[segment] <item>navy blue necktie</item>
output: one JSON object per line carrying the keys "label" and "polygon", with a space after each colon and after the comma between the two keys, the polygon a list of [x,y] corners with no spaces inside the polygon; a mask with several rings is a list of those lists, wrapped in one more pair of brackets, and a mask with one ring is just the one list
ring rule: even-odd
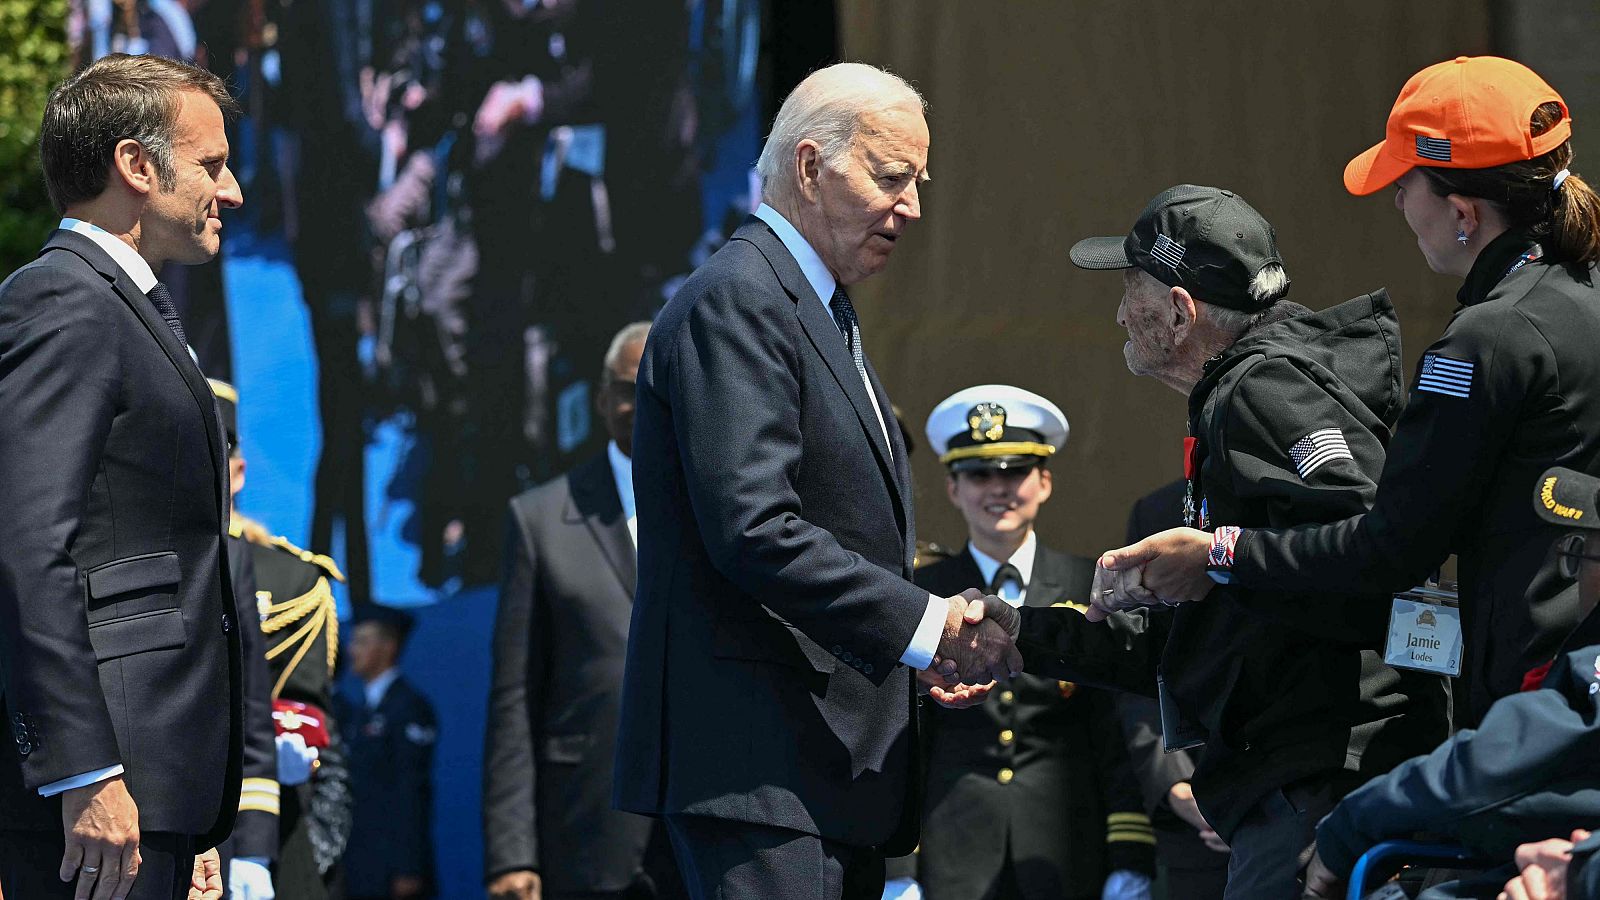
{"label": "navy blue necktie", "polygon": [[864,380],[867,379],[858,320],[852,304],[845,291],[843,285],[838,285],[829,304],[834,316],[835,323],[844,336],[856,367]]}
{"label": "navy blue necktie", "polygon": [[158,282],[147,292],[147,296],[155,306],[182,346],[188,347],[186,336],[174,302],[166,286]]}

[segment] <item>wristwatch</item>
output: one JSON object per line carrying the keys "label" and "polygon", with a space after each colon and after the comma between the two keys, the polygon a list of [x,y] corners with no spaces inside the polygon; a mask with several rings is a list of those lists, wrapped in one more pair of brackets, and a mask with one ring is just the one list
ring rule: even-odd
{"label": "wristwatch", "polygon": [[1234,562],[1236,545],[1242,530],[1237,526],[1225,526],[1215,531],[1208,559],[1207,574],[1217,584],[1229,584],[1233,581],[1231,569]]}

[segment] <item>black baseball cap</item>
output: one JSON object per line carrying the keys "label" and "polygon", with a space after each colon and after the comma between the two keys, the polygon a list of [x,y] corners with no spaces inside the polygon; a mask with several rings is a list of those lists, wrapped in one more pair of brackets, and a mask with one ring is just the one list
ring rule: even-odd
{"label": "black baseball cap", "polygon": [[1138,267],[1169,287],[1183,287],[1201,301],[1246,312],[1259,312],[1283,295],[1259,299],[1251,298],[1249,284],[1268,264],[1282,265],[1272,226],[1241,197],[1229,190],[1183,183],[1160,193],[1146,206],[1127,237],[1093,237],[1079,241],[1070,250],[1071,261],[1080,268],[1103,270]]}
{"label": "black baseball cap", "polygon": [[1535,486],[1533,501],[1536,514],[1545,521],[1560,525],[1585,529],[1600,530],[1600,478],[1565,468],[1553,467],[1544,472]]}

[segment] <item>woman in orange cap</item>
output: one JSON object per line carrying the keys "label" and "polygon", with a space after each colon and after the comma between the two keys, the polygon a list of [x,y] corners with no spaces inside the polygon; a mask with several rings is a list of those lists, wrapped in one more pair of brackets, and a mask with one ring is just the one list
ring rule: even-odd
{"label": "woman in orange cap", "polygon": [[[1469,726],[1497,699],[1536,679],[1562,646],[1600,642],[1600,617],[1583,623],[1575,586],[1549,552],[1555,528],[1536,517],[1526,487],[1550,465],[1600,474],[1600,198],[1572,169],[1571,121],[1563,99],[1529,68],[1496,57],[1461,58],[1431,66],[1409,79],[1389,115],[1385,140],[1351,161],[1343,177],[1348,191],[1363,196],[1394,184],[1396,201],[1431,269],[1463,278],[1458,309],[1441,337],[1423,354],[1369,513],[1342,521],[1287,530],[1175,529],[1104,556],[1105,568],[1125,571],[1142,565],[1142,587],[1168,603],[1203,599],[1217,582],[1258,589],[1235,594],[1241,602],[1259,602],[1276,591],[1324,594],[1327,603],[1361,602],[1374,591],[1404,591],[1433,574],[1452,552],[1459,556],[1461,667],[1467,703],[1459,716]],[[1266,613],[1296,618],[1312,629],[1327,612],[1322,604],[1278,604]],[[1106,608],[1149,601],[1149,594],[1131,586],[1103,600]],[[1442,609],[1437,624],[1447,630],[1453,623]],[[1406,627],[1395,610],[1390,629]]]}

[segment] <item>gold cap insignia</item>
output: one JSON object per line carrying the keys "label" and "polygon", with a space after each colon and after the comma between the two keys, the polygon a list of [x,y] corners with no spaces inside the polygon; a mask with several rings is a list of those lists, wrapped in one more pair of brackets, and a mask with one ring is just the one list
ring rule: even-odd
{"label": "gold cap insignia", "polygon": [[1006,418],[1006,409],[997,403],[979,403],[968,412],[968,423],[971,430],[971,438],[975,441],[997,441],[1003,438]]}

